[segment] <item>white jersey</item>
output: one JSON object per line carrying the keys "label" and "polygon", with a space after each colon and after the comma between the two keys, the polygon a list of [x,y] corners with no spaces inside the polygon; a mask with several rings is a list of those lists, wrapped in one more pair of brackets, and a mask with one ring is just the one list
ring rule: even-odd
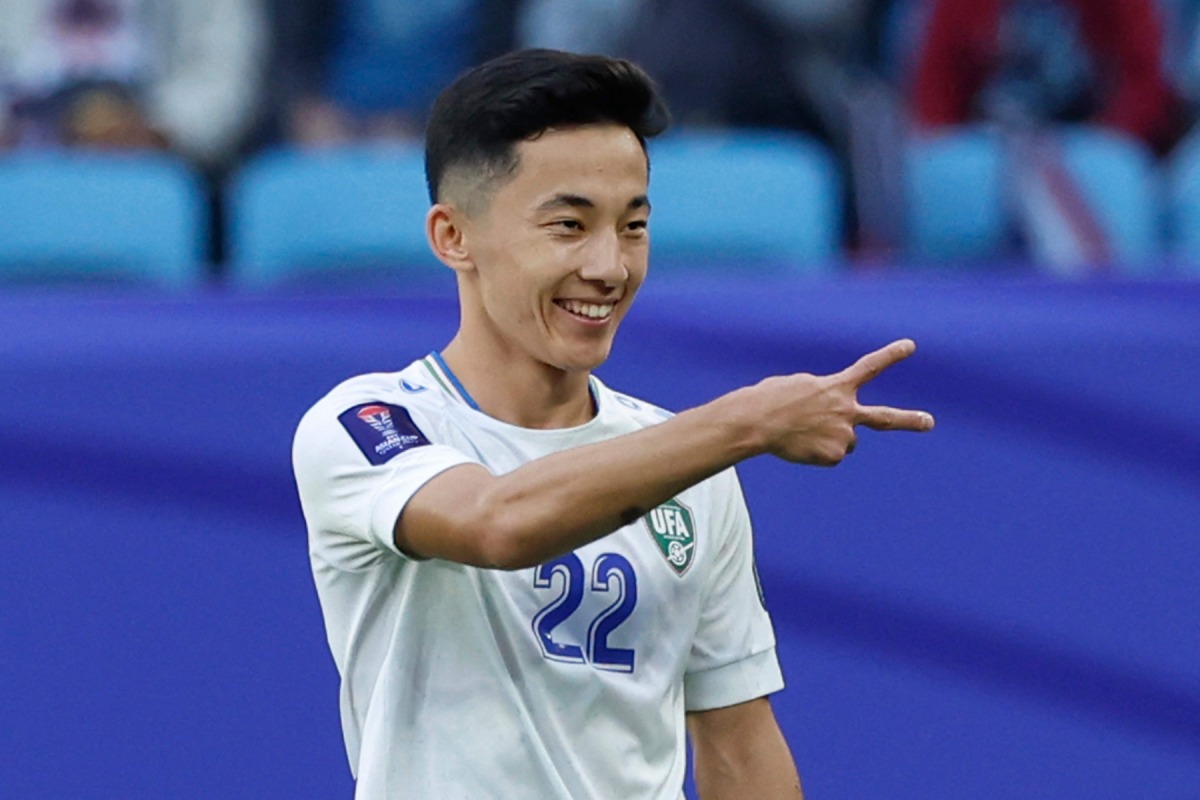
{"label": "white jersey", "polygon": [[435,475],[462,463],[477,463],[500,475],[547,454],[635,432],[670,415],[591,380],[597,412],[593,420],[575,428],[540,430],[517,428],[481,413],[436,353],[397,373],[364,375],[345,382],[315,404],[298,426],[293,463],[308,530],[311,562],[331,649],[341,677],[341,723],[358,797],[442,800],[492,798],[678,800],[685,775],[685,711],[724,707],[782,689],[773,631],[757,587],[748,514],[733,469],[706,480],[618,531],[538,567],[507,572],[405,557],[394,545],[393,529],[409,498]]}

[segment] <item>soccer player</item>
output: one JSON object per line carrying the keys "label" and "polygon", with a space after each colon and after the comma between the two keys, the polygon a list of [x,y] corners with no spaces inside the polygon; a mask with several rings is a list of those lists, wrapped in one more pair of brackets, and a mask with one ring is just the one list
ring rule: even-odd
{"label": "soccer player", "polygon": [[857,388],[914,349],[912,341],[898,341],[832,376],[775,376],[674,416],[607,387],[590,372],[602,363],[647,271],[650,208],[645,140],[665,128],[666,111],[647,75],[629,62],[550,51],[522,51],[495,59],[465,74],[437,98],[427,130],[428,239],[436,256],[456,274],[461,308],[460,329],[447,345],[397,372],[352,377],[316,403],[300,423],[294,445],[295,474],[308,527],[312,567],[341,684],[342,727],[359,798],[677,800],[682,794],[689,737],[702,798],[800,798],[797,769],[766,698],[783,686],[771,625],[756,585],[750,525],[733,465],[765,452],[790,461],[832,466],[854,448],[856,426],[924,431],[934,424],[928,413],[858,404]]}

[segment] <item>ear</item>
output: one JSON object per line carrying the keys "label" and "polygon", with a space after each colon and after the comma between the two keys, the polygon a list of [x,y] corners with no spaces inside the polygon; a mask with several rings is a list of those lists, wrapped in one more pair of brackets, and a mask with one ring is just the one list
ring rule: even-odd
{"label": "ear", "polygon": [[450,268],[460,273],[474,269],[474,264],[467,246],[465,225],[467,221],[462,211],[452,205],[437,202],[429,211],[426,218],[426,233],[430,246],[437,258]]}

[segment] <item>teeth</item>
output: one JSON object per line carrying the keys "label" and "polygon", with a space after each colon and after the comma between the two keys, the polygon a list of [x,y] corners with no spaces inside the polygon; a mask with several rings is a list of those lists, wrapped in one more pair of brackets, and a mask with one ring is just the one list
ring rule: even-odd
{"label": "teeth", "polygon": [[559,305],[572,313],[594,319],[602,319],[607,317],[613,312],[614,304],[594,304],[571,300],[559,301]]}

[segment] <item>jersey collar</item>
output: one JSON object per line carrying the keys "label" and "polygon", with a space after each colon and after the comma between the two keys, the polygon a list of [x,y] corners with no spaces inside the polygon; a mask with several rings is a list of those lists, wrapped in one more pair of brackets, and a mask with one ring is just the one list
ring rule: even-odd
{"label": "jersey collar", "polygon": [[[420,362],[433,377],[441,389],[452,398],[481,413],[485,413],[479,406],[446,363],[439,351],[433,351]],[[594,415],[599,415],[599,397],[594,377],[589,375],[588,383]]]}

